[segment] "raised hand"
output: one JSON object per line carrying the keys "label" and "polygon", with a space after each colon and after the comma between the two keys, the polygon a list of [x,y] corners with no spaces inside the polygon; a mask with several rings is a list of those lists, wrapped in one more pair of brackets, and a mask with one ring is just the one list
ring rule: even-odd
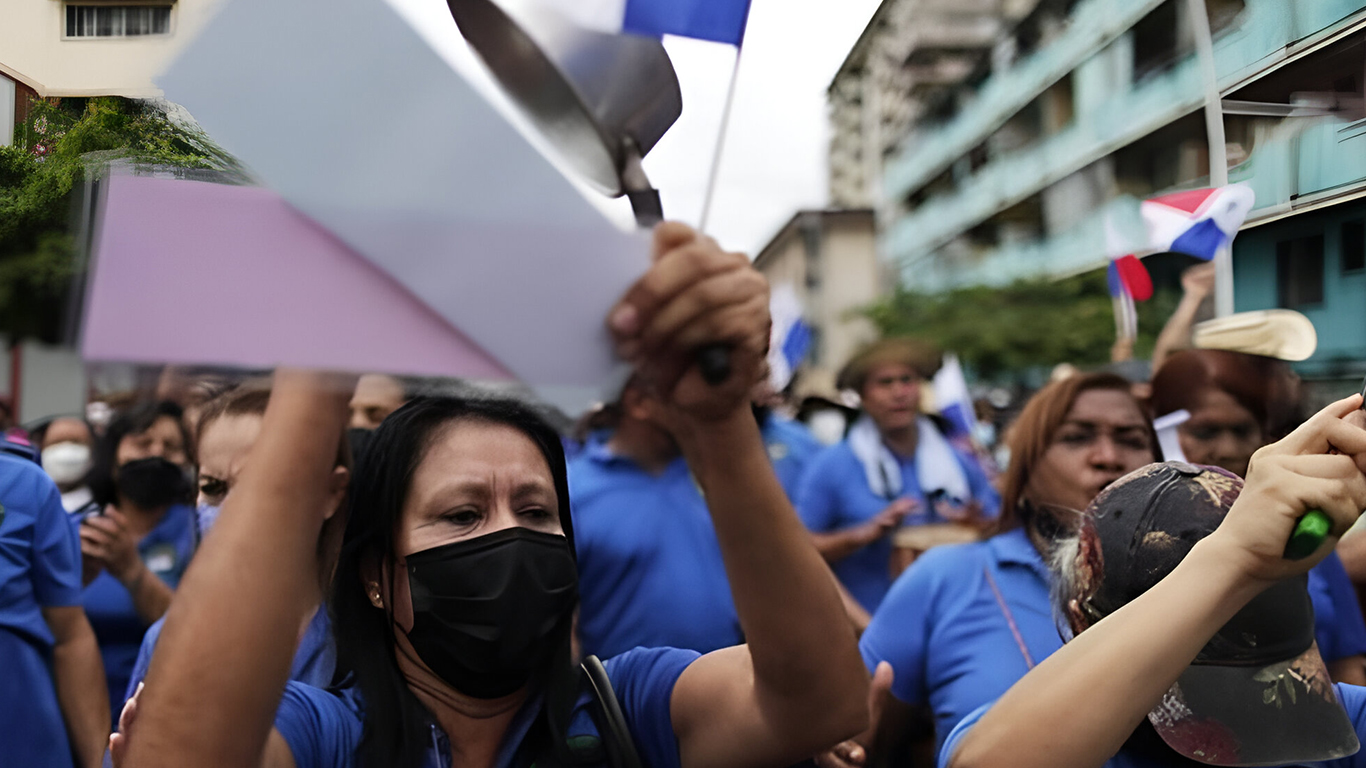
{"label": "raised hand", "polygon": [[89,515],[81,522],[80,535],[82,555],[93,566],[97,564],[125,585],[137,578],[144,566],[137,548],[137,540],[129,529],[127,518],[110,504],[101,515]]}
{"label": "raised hand", "polygon": [[[723,252],[716,243],[682,224],[667,222],[655,227],[652,268],[626,292],[607,320],[619,355],[635,365],[638,376],[655,391],[662,402],[682,415],[706,421],[720,418],[748,405],[749,393],[765,375],[770,323],[768,283],[743,254]],[[729,348],[730,376],[718,385],[707,384],[695,362],[700,348],[719,343]]]}
{"label": "raised hand", "polygon": [[[1221,544],[1246,577],[1268,583],[1305,572],[1325,556],[1366,507],[1366,431],[1343,420],[1362,405],[1360,394],[1329,405],[1284,439],[1257,451],[1250,462],[1246,484],[1223,524],[1210,537]],[[1312,509],[1322,510],[1332,520],[1333,528],[1327,540],[1312,556],[1296,561],[1283,558],[1285,545],[1298,519]]]}

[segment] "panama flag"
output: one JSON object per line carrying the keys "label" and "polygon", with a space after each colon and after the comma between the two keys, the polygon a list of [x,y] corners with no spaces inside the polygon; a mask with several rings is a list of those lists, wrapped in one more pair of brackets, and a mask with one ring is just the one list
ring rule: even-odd
{"label": "panama flag", "polygon": [[1123,339],[1134,339],[1137,335],[1137,314],[1134,301],[1145,301],[1152,297],[1153,287],[1149,273],[1139,258],[1126,250],[1123,240],[1118,234],[1112,218],[1107,215],[1105,222],[1106,246],[1110,260],[1107,273],[1109,292],[1113,299],[1117,336]]}
{"label": "panama flag", "polygon": [[935,401],[941,415],[952,424],[954,435],[972,436],[976,422],[974,409],[961,365],[956,354],[950,353],[945,355],[940,369],[935,375],[932,383]]}
{"label": "panama flag", "polygon": [[770,381],[775,391],[781,392],[788,386],[810,347],[812,336],[810,326],[803,320],[801,303],[794,288],[789,284],[781,284],[772,289],[770,301],[771,329],[771,339],[768,360],[770,368]]}
{"label": "panama flag", "polygon": [[751,0],[536,0],[535,4],[553,8],[583,26],[607,32],[625,32],[656,37],[671,35],[707,40],[739,46],[743,39]]}
{"label": "panama flag", "polygon": [[1148,229],[1149,253],[1176,252],[1211,261],[1219,249],[1231,243],[1255,202],[1254,190],[1243,184],[1233,184],[1217,188],[1207,188],[1168,194],[1144,201],[1139,207]]}

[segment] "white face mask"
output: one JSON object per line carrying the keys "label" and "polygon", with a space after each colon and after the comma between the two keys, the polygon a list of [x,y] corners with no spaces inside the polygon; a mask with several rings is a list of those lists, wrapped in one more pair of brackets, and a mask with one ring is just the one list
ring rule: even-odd
{"label": "white face mask", "polygon": [[815,412],[810,415],[807,425],[812,435],[823,445],[833,445],[840,442],[843,438],[847,424],[844,414],[832,409],[828,409]]}
{"label": "white face mask", "polygon": [[43,468],[52,479],[60,485],[68,485],[79,481],[91,467],[91,449],[87,446],[78,443],[65,442],[52,445],[41,452],[41,460]]}

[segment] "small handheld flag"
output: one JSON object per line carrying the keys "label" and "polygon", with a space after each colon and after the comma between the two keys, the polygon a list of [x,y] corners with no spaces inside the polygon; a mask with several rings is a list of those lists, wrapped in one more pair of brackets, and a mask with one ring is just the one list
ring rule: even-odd
{"label": "small handheld flag", "polygon": [[804,358],[812,340],[811,329],[803,319],[800,301],[793,287],[788,284],[781,284],[772,289],[770,304],[772,323],[771,339],[768,360],[770,368],[770,382],[774,390],[780,392],[787,387]]}
{"label": "small handheld flag", "polygon": [[936,404],[941,415],[953,425],[955,434],[969,436],[973,434],[976,423],[975,412],[960,362],[956,354],[950,353],[944,356],[943,363],[933,379],[933,387]]}
{"label": "small handheld flag", "polygon": [[1148,253],[1179,252],[1207,261],[1213,260],[1219,249],[1230,244],[1255,203],[1255,194],[1251,188],[1242,184],[1233,184],[1223,187],[1192,190],[1164,195],[1144,201],[1139,208],[1148,228]]}

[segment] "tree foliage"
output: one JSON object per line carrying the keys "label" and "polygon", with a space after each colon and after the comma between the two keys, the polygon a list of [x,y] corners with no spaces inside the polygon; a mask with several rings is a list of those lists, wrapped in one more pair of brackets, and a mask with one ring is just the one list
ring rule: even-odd
{"label": "tree foliage", "polygon": [[237,171],[236,163],[190,122],[174,120],[159,103],[109,97],[30,102],[28,116],[16,129],[16,146],[0,146],[0,331],[14,339],[26,336],[52,337],[57,331],[62,304],[77,266],[72,226],[72,193],[95,168],[110,161],[124,160],[134,164]]}
{"label": "tree foliage", "polygon": [[[981,377],[999,381],[1035,368],[1067,362],[1084,367],[1108,363],[1115,338],[1115,319],[1103,269],[1088,273],[1060,280],[1045,279],[1020,281],[1004,287],[968,287],[937,294],[900,290],[867,311],[884,335],[904,335],[927,339],[956,354]],[[1172,292],[1159,292],[1151,301],[1138,305],[1139,335],[1134,357],[1147,358],[1157,335],[1180,297]]]}

